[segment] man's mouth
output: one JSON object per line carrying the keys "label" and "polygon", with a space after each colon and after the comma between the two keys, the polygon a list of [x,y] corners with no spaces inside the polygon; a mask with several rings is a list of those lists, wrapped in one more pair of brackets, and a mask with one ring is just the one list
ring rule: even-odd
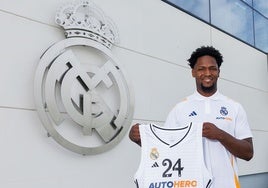
{"label": "man's mouth", "polygon": [[203,82],[206,83],[211,83],[212,81],[212,79],[210,78],[207,78],[203,79]]}

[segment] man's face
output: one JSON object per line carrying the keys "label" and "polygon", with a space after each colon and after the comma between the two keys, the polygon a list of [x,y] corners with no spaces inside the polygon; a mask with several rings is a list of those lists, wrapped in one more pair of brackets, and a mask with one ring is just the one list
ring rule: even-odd
{"label": "man's face", "polygon": [[192,70],[192,76],[196,79],[196,83],[197,89],[201,94],[207,94],[209,95],[215,93],[217,89],[217,80],[219,76],[220,71],[219,69],[216,61],[215,58],[207,55],[201,57],[199,57],[193,69]]}

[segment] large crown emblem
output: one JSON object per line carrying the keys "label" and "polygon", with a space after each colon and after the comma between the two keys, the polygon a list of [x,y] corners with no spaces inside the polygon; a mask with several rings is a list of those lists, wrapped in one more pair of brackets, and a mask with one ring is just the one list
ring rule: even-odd
{"label": "large crown emblem", "polygon": [[65,35],[67,38],[76,37],[83,37],[91,39],[97,41],[105,46],[110,49],[114,43],[118,42],[118,34],[117,29],[110,18],[105,16],[102,10],[97,7],[94,3],[88,0],[84,0],[74,4],[69,4],[62,7],[60,9],[56,14],[55,21],[57,24],[63,27],[65,31]]}

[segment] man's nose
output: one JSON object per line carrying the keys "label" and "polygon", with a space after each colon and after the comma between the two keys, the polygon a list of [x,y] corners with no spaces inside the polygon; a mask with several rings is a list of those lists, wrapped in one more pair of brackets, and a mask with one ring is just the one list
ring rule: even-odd
{"label": "man's nose", "polygon": [[210,75],[211,73],[210,69],[205,69],[204,71],[204,75]]}

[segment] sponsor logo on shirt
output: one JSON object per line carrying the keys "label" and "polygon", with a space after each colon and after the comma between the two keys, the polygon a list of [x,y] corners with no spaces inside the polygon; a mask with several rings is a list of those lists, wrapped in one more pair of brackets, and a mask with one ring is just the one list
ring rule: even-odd
{"label": "sponsor logo on shirt", "polygon": [[155,182],[150,184],[148,188],[172,188],[189,187],[197,187],[197,181],[195,180],[181,180],[177,181],[169,181]]}
{"label": "sponsor logo on shirt", "polygon": [[189,115],[189,117],[196,116],[197,116],[197,113],[194,111],[192,111]]}
{"label": "sponsor logo on shirt", "polygon": [[223,120],[232,121],[232,118],[228,117],[216,117],[217,120]]}

